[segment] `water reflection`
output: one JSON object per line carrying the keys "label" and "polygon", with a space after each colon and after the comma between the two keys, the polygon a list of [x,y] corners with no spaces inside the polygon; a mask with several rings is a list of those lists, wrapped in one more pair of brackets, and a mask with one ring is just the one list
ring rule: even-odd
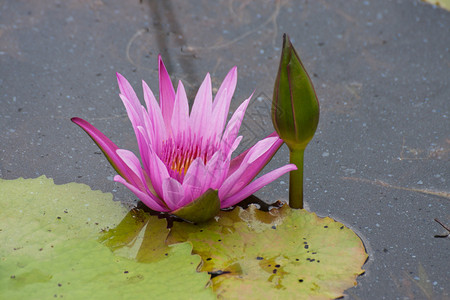
{"label": "water reflection", "polygon": [[187,43],[183,31],[178,21],[178,17],[173,8],[171,0],[162,0],[158,1],[152,0],[145,0],[143,1],[150,9],[150,14],[149,19],[152,20],[151,27],[152,25],[157,33],[156,38],[157,47],[164,58],[165,64],[171,74],[170,70],[174,70],[174,63],[172,60],[174,57],[179,59],[178,63],[179,63],[182,69],[181,73],[187,76],[187,82],[191,83],[200,81],[196,74],[191,54],[187,57],[170,55],[169,50],[170,46],[169,41],[170,34],[175,34],[176,38],[172,40],[180,50]]}

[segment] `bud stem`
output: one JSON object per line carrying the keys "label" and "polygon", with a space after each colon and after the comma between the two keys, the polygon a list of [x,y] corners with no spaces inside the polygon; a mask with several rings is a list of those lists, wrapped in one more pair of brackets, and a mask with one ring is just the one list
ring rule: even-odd
{"label": "bud stem", "polygon": [[296,208],[303,209],[303,171],[304,149],[297,149],[295,150],[290,150],[290,163],[297,165],[297,170],[290,172],[289,189],[289,204],[291,208]]}

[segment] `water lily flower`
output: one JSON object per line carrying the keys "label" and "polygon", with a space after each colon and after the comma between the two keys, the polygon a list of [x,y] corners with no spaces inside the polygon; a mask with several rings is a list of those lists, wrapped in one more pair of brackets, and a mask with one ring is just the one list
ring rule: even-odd
{"label": "water lily flower", "polygon": [[257,143],[246,151],[232,159],[232,154],[243,137],[237,135],[251,96],[236,109],[228,123],[226,122],[230,104],[237,82],[237,68],[233,67],[226,76],[213,101],[210,75],[207,74],[197,93],[190,114],[188,101],[183,84],[179,81],[176,92],[161,58],[159,55],[159,105],[149,86],[143,80],[143,91],[146,107],[141,104],[129,82],[121,75],[117,73],[120,95],[133,127],[138,143],[140,159],[132,152],[118,147],[101,132],[85,120],[78,118],[72,118],[73,122],[80,126],[96,143],[119,174],[114,177],[115,181],[123,184],[130,190],[146,205],[154,211],[168,212],[190,221],[197,222],[205,221],[215,216],[219,209],[233,206],[264,186],[286,173],[296,169],[295,165],[285,165],[253,180],[281,146],[283,142],[275,132]]}

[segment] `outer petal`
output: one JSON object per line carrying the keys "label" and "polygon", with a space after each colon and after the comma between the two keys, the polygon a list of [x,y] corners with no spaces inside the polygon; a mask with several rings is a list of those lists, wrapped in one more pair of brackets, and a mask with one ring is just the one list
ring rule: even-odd
{"label": "outer petal", "polygon": [[203,142],[207,142],[209,138],[208,133],[210,132],[209,128],[216,125],[211,123],[212,101],[212,95],[210,74],[208,73],[205,78],[198,91],[195,98],[190,117],[191,131],[199,137],[203,137]]}
{"label": "outer petal", "polygon": [[237,81],[237,68],[235,65],[229,72],[223,81],[214,99],[213,105],[212,118],[217,125],[218,126],[212,127],[216,130],[212,134],[220,139],[228,116],[229,109],[230,103],[236,87]]}
{"label": "outer petal", "polygon": [[138,135],[137,137],[141,159],[143,164],[143,168],[149,175],[149,171],[151,166],[151,161],[150,154],[153,150],[148,138],[147,133],[144,127],[140,126],[138,126]]}
{"label": "outer petal", "polygon": [[181,81],[179,81],[175,98],[174,109],[171,122],[172,130],[173,137],[176,139],[180,139],[183,132],[186,132],[190,130],[189,125],[189,106],[188,101],[184,87]]}
{"label": "outer petal", "polygon": [[[278,134],[274,131],[274,132],[267,136],[266,138],[273,137],[278,137],[279,139],[271,148],[270,147],[264,156],[265,165],[259,165],[257,164],[251,166],[253,167],[258,167],[259,169],[255,171],[255,176],[258,174],[271,159],[275,153],[276,153],[283,143],[283,141],[279,138]],[[230,166],[228,173],[230,175],[240,166],[244,158],[251,149],[253,146],[248,149],[240,154],[231,161]]]}
{"label": "outer petal", "polygon": [[222,151],[227,154],[230,150],[238,134],[246,110],[250,100],[252,96],[251,96],[243,102],[234,113],[227,125],[224,133],[222,137],[221,143]]}
{"label": "outer petal", "polygon": [[143,124],[141,116],[141,112],[142,110],[140,106],[136,108],[140,111],[136,111],[135,107],[133,106],[131,101],[125,96],[122,94],[119,95],[126,109],[129,118],[131,122],[136,135],[137,135],[137,126],[142,126]]}
{"label": "outer petal", "polygon": [[117,78],[120,91],[120,93],[126,97],[129,101],[131,105],[134,109],[136,112],[140,113],[140,107],[141,105],[139,100],[134,90],[130,84],[126,79],[126,78],[119,73],[116,73]]}
{"label": "outer petal", "polygon": [[[235,65],[228,73],[224,79],[218,91],[214,100],[213,107],[213,111],[220,111],[219,107],[223,107],[227,109],[228,110],[230,103],[236,87],[237,81],[237,68]],[[227,90],[228,97],[222,97],[222,95],[225,90]],[[228,103],[227,105],[223,105],[222,102]],[[225,119],[226,121],[226,117],[228,113],[225,113]]]}
{"label": "outer petal", "polygon": [[162,184],[164,199],[166,203],[169,207],[171,211],[175,210],[181,207],[180,203],[181,203],[184,197],[184,192],[182,186],[176,179],[168,177],[163,180],[163,186]]}
{"label": "outer petal", "polygon": [[148,169],[148,174],[151,181],[155,190],[160,199],[164,199],[163,189],[162,185],[165,179],[170,177],[167,168],[155,152],[154,153],[150,147],[149,149],[150,153],[149,154],[149,161],[150,161]]}
{"label": "outer petal", "polygon": [[140,190],[148,193],[148,189],[145,186],[145,177],[139,160],[136,156],[135,154],[128,150],[123,149],[119,149],[115,151],[119,156],[127,165],[135,175],[139,178],[138,182],[135,182],[134,186],[135,186]]}
{"label": "outer petal", "polygon": [[150,141],[158,154],[161,147],[162,141],[167,139],[166,126],[162,114],[161,109],[158,105],[156,100],[151,90],[143,80],[143,90],[144,98],[146,103],[148,114],[144,115],[143,116],[145,126],[153,135],[153,140]]}
{"label": "outer petal", "polygon": [[205,182],[207,178],[208,174],[207,170],[201,158],[196,158],[191,164],[184,178],[183,183],[183,188],[187,194],[186,196],[192,199],[196,199],[206,191],[207,187],[205,187]]}
{"label": "outer petal", "polygon": [[258,163],[258,159],[266,153],[267,149],[270,149],[279,139],[275,137],[270,137],[256,143],[247,153],[238,169],[233,173],[228,175],[227,178],[219,190],[219,195],[220,199],[225,199],[229,197],[246,186],[253,178],[247,175],[247,171],[252,163]]}
{"label": "outer petal", "polygon": [[115,151],[120,148],[115,144],[101,132],[88,122],[80,118],[75,117],[70,120],[82,128],[92,139],[97,145],[104,154],[107,159],[112,166],[116,171],[119,174],[129,183],[133,184],[139,180],[134,174],[123,160],[119,156]]}
{"label": "outer petal", "polygon": [[[231,156],[232,152],[237,148],[239,144],[242,139],[242,136],[238,136],[235,141],[227,156],[220,150],[215,153],[208,162],[206,167],[211,180],[208,184],[210,188],[219,189],[223,183],[227,176],[229,172]],[[216,155],[217,157],[217,162],[214,161]]]}
{"label": "outer petal", "polygon": [[165,125],[168,132],[171,132],[171,122],[174,104],[175,98],[175,92],[169,75],[160,55],[158,56],[159,64],[159,89],[160,105]]}
{"label": "outer petal", "polygon": [[121,183],[124,185],[129,189],[147,206],[152,209],[156,211],[159,211],[166,212],[170,210],[167,207],[161,206],[157,201],[156,197],[150,194],[145,193],[141,191],[137,188],[123,179],[121,176],[117,175],[114,177],[114,181]]}
{"label": "outer petal", "polygon": [[220,186],[223,181],[227,172],[228,168],[225,169],[223,165],[224,161],[224,157],[223,153],[219,150],[209,159],[206,165],[206,170],[207,174],[206,179],[204,185],[206,189],[211,188],[216,190]]}
{"label": "outer petal", "polygon": [[298,168],[293,164],[289,164],[272,171],[260,177],[254,181],[238,192],[223,200],[221,200],[221,208],[224,208],[235,205],[252,194],[271,182],[288,172]]}

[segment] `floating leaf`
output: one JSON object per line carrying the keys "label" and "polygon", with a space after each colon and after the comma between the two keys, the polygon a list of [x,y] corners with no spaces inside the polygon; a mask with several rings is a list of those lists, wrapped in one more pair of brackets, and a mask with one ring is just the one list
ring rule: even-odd
{"label": "floating leaf", "polygon": [[0,270],[0,299],[50,299],[54,297],[66,299],[133,299],[182,299],[187,295],[195,295],[195,299],[215,299],[213,292],[205,288],[210,276],[206,273],[196,273],[196,267],[201,261],[200,257],[191,255],[192,245],[188,243],[173,245],[165,258],[149,264],[141,263],[124,258],[116,256],[105,246],[93,240],[69,240],[57,246],[52,256],[37,260],[33,257],[25,256],[17,256],[3,259]]}
{"label": "floating leaf", "polygon": [[193,243],[194,251],[202,256],[204,263],[202,270],[222,275],[212,278],[214,291],[225,299],[245,298],[284,299],[324,299],[340,297],[345,289],[356,285],[356,277],[364,272],[361,268],[367,258],[363,244],[356,234],[342,224],[329,218],[321,218],[304,210],[293,210],[285,205],[279,209],[273,209],[268,213],[257,210],[254,205],[245,210],[238,208],[230,212],[221,212],[217,218],[205,224],[196,225],[185,223],[175,223],[169,236],[168,243],[180,242],[188,240]]}
{"label": "floating leaf", "polygon": [[[88,186],[74,183],[62,185],[55,185],[52,180],[43,176],[35,179],[0,180],[0,299],[49,299],[54,297],[68,299],[166,298],[171,299],[184,299],[186,295],[191,295],[197,299],[212,299],[216,297],[210,288],[206,288],[210,277],[207,273],[196,272],[201,259],[198,255],[192,255],[192,244],[185,243],[168,246],[159,237],[155,238],[154,230],[162,230],[162,236],[168,236],[165,221],[154,218],[147,234],[152,236],[154,253],[141,252],[137,254],[144,263],[131,259],[131,251],[124,251],[129,257],[120,256],[120,250],[130,243],[122,238],[129,238],[127,234],[115,231],[115,239],[105,233],[100,236],[100,232],[124,222],[134,223],[127,219],[120,221],[127,212],[118,202],[113,202],[111,194],[105,194],[99,191],[92,191]],[[144,226],[131,231],[131,244],[147,242],[150,238],[138,239]],[[107,248],[112,245],[117,245],[114,252]],[[149,218],[145,213],[140,217]],[[126,217],[133,218],[131,213]],[[116,242],[121,241],[122,247]]]}

